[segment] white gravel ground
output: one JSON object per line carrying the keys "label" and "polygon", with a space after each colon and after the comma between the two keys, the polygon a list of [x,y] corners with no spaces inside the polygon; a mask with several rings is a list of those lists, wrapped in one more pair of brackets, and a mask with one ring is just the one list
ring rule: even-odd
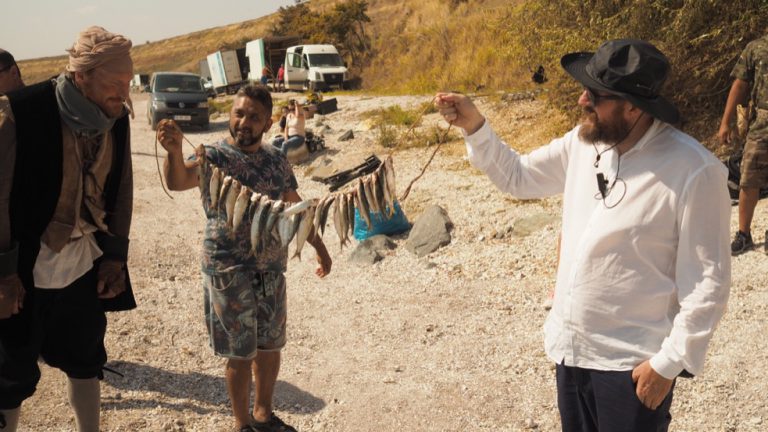
{"label": "white gravel ground", "polygon": [[[556,261],[554,251],[560,224],[560,198],[523,202],[501,194],[463,159],[460,143],[445,146],[404,204],[406,213],[413,221],[425,206],[436,203],[446,209],[455,226],[452,244],[418,260],[403,248],[404,238],[396,238],[399,247],[374,266],[360,267],[347,261],[349,249],[340,250],[332,227],[324,237],[334,259],[333,272],[325,279],[316,278],[311,253],[304,253],[304,261],[291,260],[288,273],[289,299],[288,338],[275,398],[278,415],[302,431],[480,431],[559,430],[553,366],[543,352],[542,325],[547,313],[541,304],[554,283]],[[142,115],[147,100],[139,94],[135,103],[139,117],[132,123],[135,203],[129,266],[139,306],[135,311],[110,315],[107,342],[111,366],[125,374],[124,379],[108,373],[103,385],[103,431],[227,431],[233,426],[223,378],[223,360],[212,355],[203,323],[199,263],[203,221],[197,191],[174,193],[172,201],[161,191],[154,158],[153,135]],[[761,249],[733,259],[733,285],[729,310],[713,339],[705,371],[697,379],[678,381],[672,410],[674,431],[768,431],[765,377],[768,373],[768,256],[763,254]],[[361,112],[396,103],[408,108],[429,100],[429,96],[387,97],[338,96],[340,111],[324,117],[328,151],[322,156],[342,167],[354,166],[372,152],[384,157],[389,151],[375,146],[374,131],[364,131]],[[36,395],[24,404],[22,431],[67,431],[75,428],[60,372],[45,367]],[[399,191],[419,172],[431,149],[415,148],[395,153]],[[495,113],[494,119],[529,119],[545,112],[541,102],[522,102]],[[325,186],[309,179],[310,164],[295,167],[302,197],[321,197]],[[189,131],[188,138],[196,145],[227,135],[225,119],[216,120],[210,132]],[[758,242],[768,225],[765,202],[759,203],[754,224]],[[354,141],[340,142],[335,139],[350,127],[356,132]],[[531,234],[522,233],[522,223],[534,221]]]}

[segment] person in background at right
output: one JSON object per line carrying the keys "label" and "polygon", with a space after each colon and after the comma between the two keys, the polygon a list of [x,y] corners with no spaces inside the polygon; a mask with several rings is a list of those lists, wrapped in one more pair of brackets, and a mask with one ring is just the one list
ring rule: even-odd
{"label": "person in background at right", "polygon": [[[751,232],[751,223],[759,197],[760,189],[768,185],[768,131],[768,50],[768,34],[747,44],[730,75],[734,80],[731,87],[717,137],[723,145],[735,145],[733,123],[738,105],[747,105],[747,100],[751,109],[747,110],[748,114],[749,128],[746,138],[741,166],[740,187],[738,203],[739,214],[738,223],[739,227],[731,244],[731,254],[735,256],[755,248]],[[768,254],[768,241],[763,248]]]}
{"label": "person in background at right", "polygon": [[19,69],[12,54],[0,48],[0,95],[26,87],[21,77],[21,74]]}

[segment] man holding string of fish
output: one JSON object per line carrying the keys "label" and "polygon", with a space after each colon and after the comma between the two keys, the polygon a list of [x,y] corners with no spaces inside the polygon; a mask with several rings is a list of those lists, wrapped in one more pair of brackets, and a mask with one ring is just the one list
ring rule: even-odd
{"label": "man holding string of fish", "polygon": [[729,241],[730,207],[725,166],[696,140],[671,126],[679,120],[678,110],[659,93],[670,70],[668,59],[649,42],[626,39],[604,42],[595,53],[570,53],[561,58],[562,67],[584,87],[578,102],[584,112],[579,126],[545,146],[522,157],[500,140],[469,98],[453,93],[438,93],[436,103],[446,121],[464,129],[470,161],[484,172],[502,190],[524,199],[563,194],[562,242],[553,307],[544,326],[546,354],[556,365],[558,401],[563,431],[667,431],[671,420],[670,410],[675,378],[700,373],[711,336],[726,308],[730,285],[730,260]]}
{"label": "man holding string of fish", "polygon": [[[330,272],[332,261],[320,237],[313,234],[311,208],[297,193],[297,182],[288,161],[280,151],[261,139],[271,126],[272,102],[270,93],[263,86],[250,85],[238,90],[230,114],[230,136],[216,144],[198,148],[194,159],[185,161],[182,154],[182,132],[173,120],[162,120],[158,126],[158,138],[168,154],[164,167],[165,177],[170,190],[186,190],[199,186],[207,220],[203,246],[202,268],[206,322],[212,347],[217,355],[227,358],[226,382],[238,431],[295,431],[272,412],[272,398],[280,364],[280,351],[285,344],[286,302],[286,283],[284,275],[288,257],[287,239],[297,237],[297,256],[305,239],[315,248],[319,265],[316,274],[322,278]],[[255,385],[255,401],[252,415],[248,413],[252,372]]]}

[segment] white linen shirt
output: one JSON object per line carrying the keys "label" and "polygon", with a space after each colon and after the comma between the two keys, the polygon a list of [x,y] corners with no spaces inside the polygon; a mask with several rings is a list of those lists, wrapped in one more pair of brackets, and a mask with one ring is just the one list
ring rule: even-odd
{"label": "white linen shirt", "polygon": [[[578,127],[527,155],[521,156],[501,141],[486,122],[477,132],[466,137],[470,162],[488,175],[498,188],[519,198],[535,198],[563,194],[561,254],[553,306],[544,325],[546,351],[551,360],[570,366],[599,370],[626,371],[649,359],[653,370],[670,380],[684,370],[696,375],[702,370],[707,347],[716,326],[726,309],[730,286],[730,251],[729,244],[730,202],[727,190],[727,172],[722,163],[693,138],[656,119],[643,137],[619,159],[617,151],[604,144],[596,145],[602,155],[596,168],[596,148],[578,138]],[[601,171],[612,185],[618,168],[618,179],[603,202],[597,186],[596,174]]]}

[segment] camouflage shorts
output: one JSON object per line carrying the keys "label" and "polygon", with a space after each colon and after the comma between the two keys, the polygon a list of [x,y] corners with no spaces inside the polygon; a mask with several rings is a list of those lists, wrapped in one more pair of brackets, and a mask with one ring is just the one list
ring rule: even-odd
{"label": "camouflage shorts", "polygon": [[252,359],[258,351],[277,351],[284,347],[286,340],[285,332],[286,324],[286,281],[283,273],[256,273],[244,271],[232,271],[213,275],[203,274],[205,319],[211,347],[217,355],[230,358]]}
{"label": "camouflage shorts", "polygon": [[740,188],[763,188],[768,186],[768,110],[758,109],[755,120],[751,122],[746,139],[741,167]]}

